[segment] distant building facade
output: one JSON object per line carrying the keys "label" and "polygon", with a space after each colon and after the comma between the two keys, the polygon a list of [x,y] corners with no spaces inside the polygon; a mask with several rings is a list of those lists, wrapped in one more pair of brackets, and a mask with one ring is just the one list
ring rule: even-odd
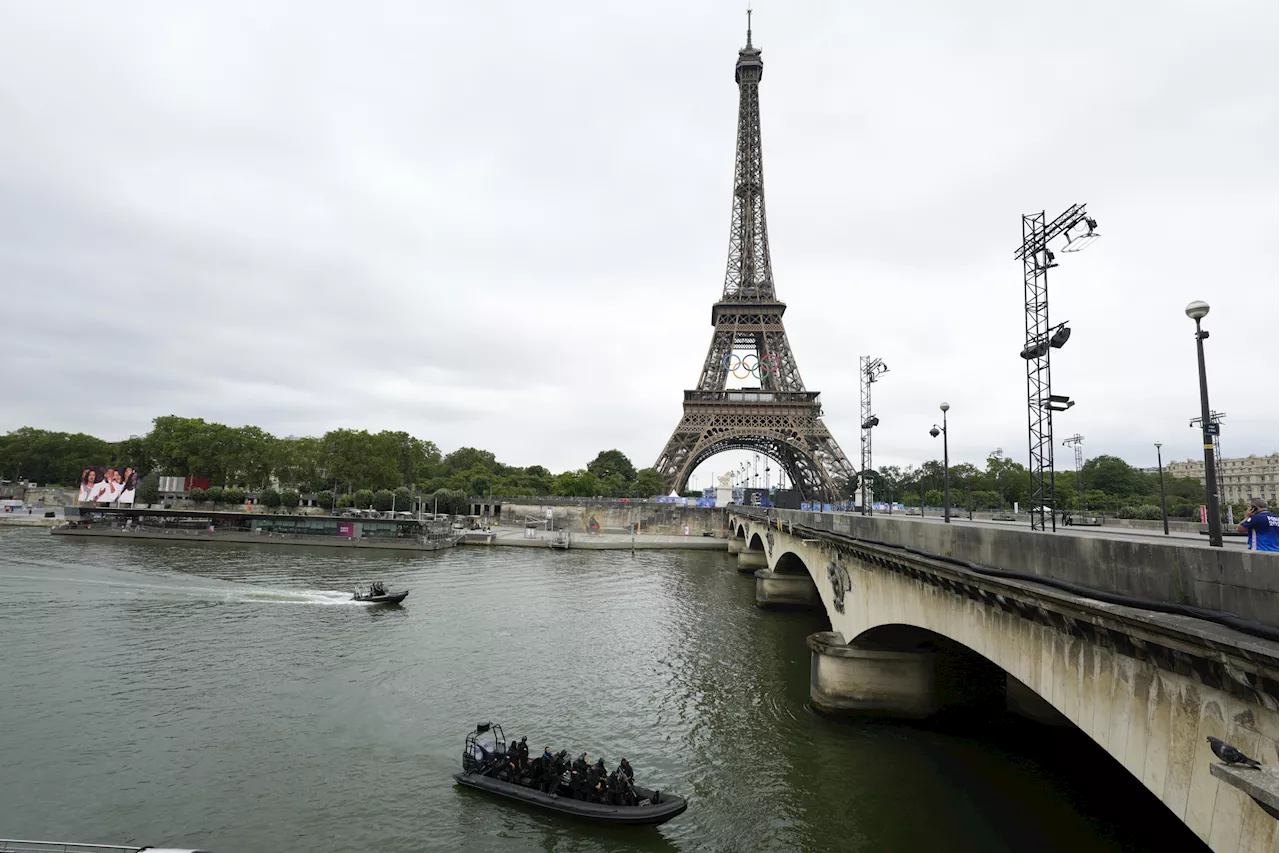
{"label": "distant building facade", "polygon": [[[1221,463],[1222,470],[1218,472],[1222,482],[1223,493],[1220,497],[1225,503],[1244,503],[1253,497],[1263,497],[1270,501],[1276,501],[1280,474],[1280,452],[1261,457],[1255,455],[1234,459],[1223,459]],[[1167,464],[1165,470],[1171,476],[1196,478],[1203,484],[1205,480],[1205,461],[1201,460],[1174,461]]]}

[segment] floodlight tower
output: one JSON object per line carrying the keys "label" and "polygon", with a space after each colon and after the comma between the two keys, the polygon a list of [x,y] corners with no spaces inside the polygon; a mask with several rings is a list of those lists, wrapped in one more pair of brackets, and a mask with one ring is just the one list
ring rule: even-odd
{"label": "floodlight tower", "polygon": [[1080,510],[1084,511],[1084,488],[1082,476],[1082,467],[1084,459],[1082,444],[1085,437],[1077,433],[1063,441],[1063,446],[1073,446],[1076,476],[1078,487],[1080,494]]}
{"label": "floodlight tower", "polygon": [[1049,504],[1049,523],[1055,532],[1052,414],[1056,411],[1064,411],[1075,404],[1068,396],[1051,394],[1050,351],[1064,345],[1072,332],[1065,322],[1050,327],[1047,279],[1048,270],[1058,265],[1048,243],[1062,235],[1068,240],[1063,252],[1081,251],[1102,235],[1096,233],[1097,221],[1087,215],[1084,204],[1075,204],[1048,223],[1045,213],[1022,215],[1023,241],[1014,256],[1024,262],[1025,345],[1020,355],[1026,361],[1031,526],[1033,530],[1044,530],[1046,525],[1045,507]]}
{"label": "floodlight tower", "polygon": [[872,413],[870,395],[870,385],[889,370],[882,359],[867,355],[860,358],[861,411],[862,417],[861,423],[862,437],[860,473],[862,514],[867,515],[873,514],[867,502],[866,483],[872,469],[872,429],[879,424],[879,419]]}

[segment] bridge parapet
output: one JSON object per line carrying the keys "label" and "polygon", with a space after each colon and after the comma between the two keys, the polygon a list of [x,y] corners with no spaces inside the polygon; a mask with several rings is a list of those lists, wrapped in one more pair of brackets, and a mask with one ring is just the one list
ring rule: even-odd
{"label": "bridge parapet", "polygon": [[911,548],[1002,569],[1040,576],[1114,594],[1226,612],[1274,628],[1280,623],[1280,560],[1273,554],[1131,540],[1121,537],[1063,535],[1017,528],[943,524],[894,516],[879,516],[741,507],[732,511],[745,518],[768,519],[870,541]]}

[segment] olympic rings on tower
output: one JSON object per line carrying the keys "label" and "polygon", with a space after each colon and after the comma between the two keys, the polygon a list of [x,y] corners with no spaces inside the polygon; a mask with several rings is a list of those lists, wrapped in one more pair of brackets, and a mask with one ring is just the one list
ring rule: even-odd
{"label": "olympic rings on tower", "polygon": [[771,373],[776,373],[780,368],[780,361],[775,353],[766,353],[762,359],[752,352],[740,357],[735,353],[729,353],[724,359],[724,368],[731,373],[735,378],[744,379],[751,377],[760,378]]}

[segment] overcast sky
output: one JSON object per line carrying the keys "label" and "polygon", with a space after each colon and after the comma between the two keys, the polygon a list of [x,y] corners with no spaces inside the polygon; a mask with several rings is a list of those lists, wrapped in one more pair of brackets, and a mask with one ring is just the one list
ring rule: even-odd
{"label": "overcast sky", "polygon": [[[509,464],[575,468],[612,446],[650,466],[680,418],[682,391],[695,383],[711,337],[710,308],[724,286],[737,103],[732,68],[745,37],[741,3],[132,2],[124,4],[0,1],[0,432],[27,425],[124,439],[170,413],[306,436],[338,427],[407,430],[449,451],[466,444],[491,450]],[[1267,454],[1277,450],[1278,21],[1274,1],[1004,3],[1000,2],[800,3],[757,0],[753,36],[766,64],[760,93],[771,256],[790,340],[808,389],[821,391],[828,424],[852,460],[858,456],[858,355],[874,353],[891,367],[875,388],[876,464],[906,464],[942,455],[928,431],[948,400],[952,461],[981,461],[995,446],[1026,463],[1026,426],[1020,214],[1087,202],[1104,237],[1082,254],[1062,254],[1050,280],[1052,322],[1071,320],[1074,336],[1053,358],[1054,389],[1078,402],[1054,422],[1058,440],[1082,432],[1087,455],[1116,454],[1137,465],[1155,465],[1153,441],[1165,442],[1165,460],[1198,456],[1196,358],[1188,301],[1209,301],[1207,356],[1212,407],[1225,412],[1224,455]],[[705,463],[700,486],[733,461],[723,456]]]}

